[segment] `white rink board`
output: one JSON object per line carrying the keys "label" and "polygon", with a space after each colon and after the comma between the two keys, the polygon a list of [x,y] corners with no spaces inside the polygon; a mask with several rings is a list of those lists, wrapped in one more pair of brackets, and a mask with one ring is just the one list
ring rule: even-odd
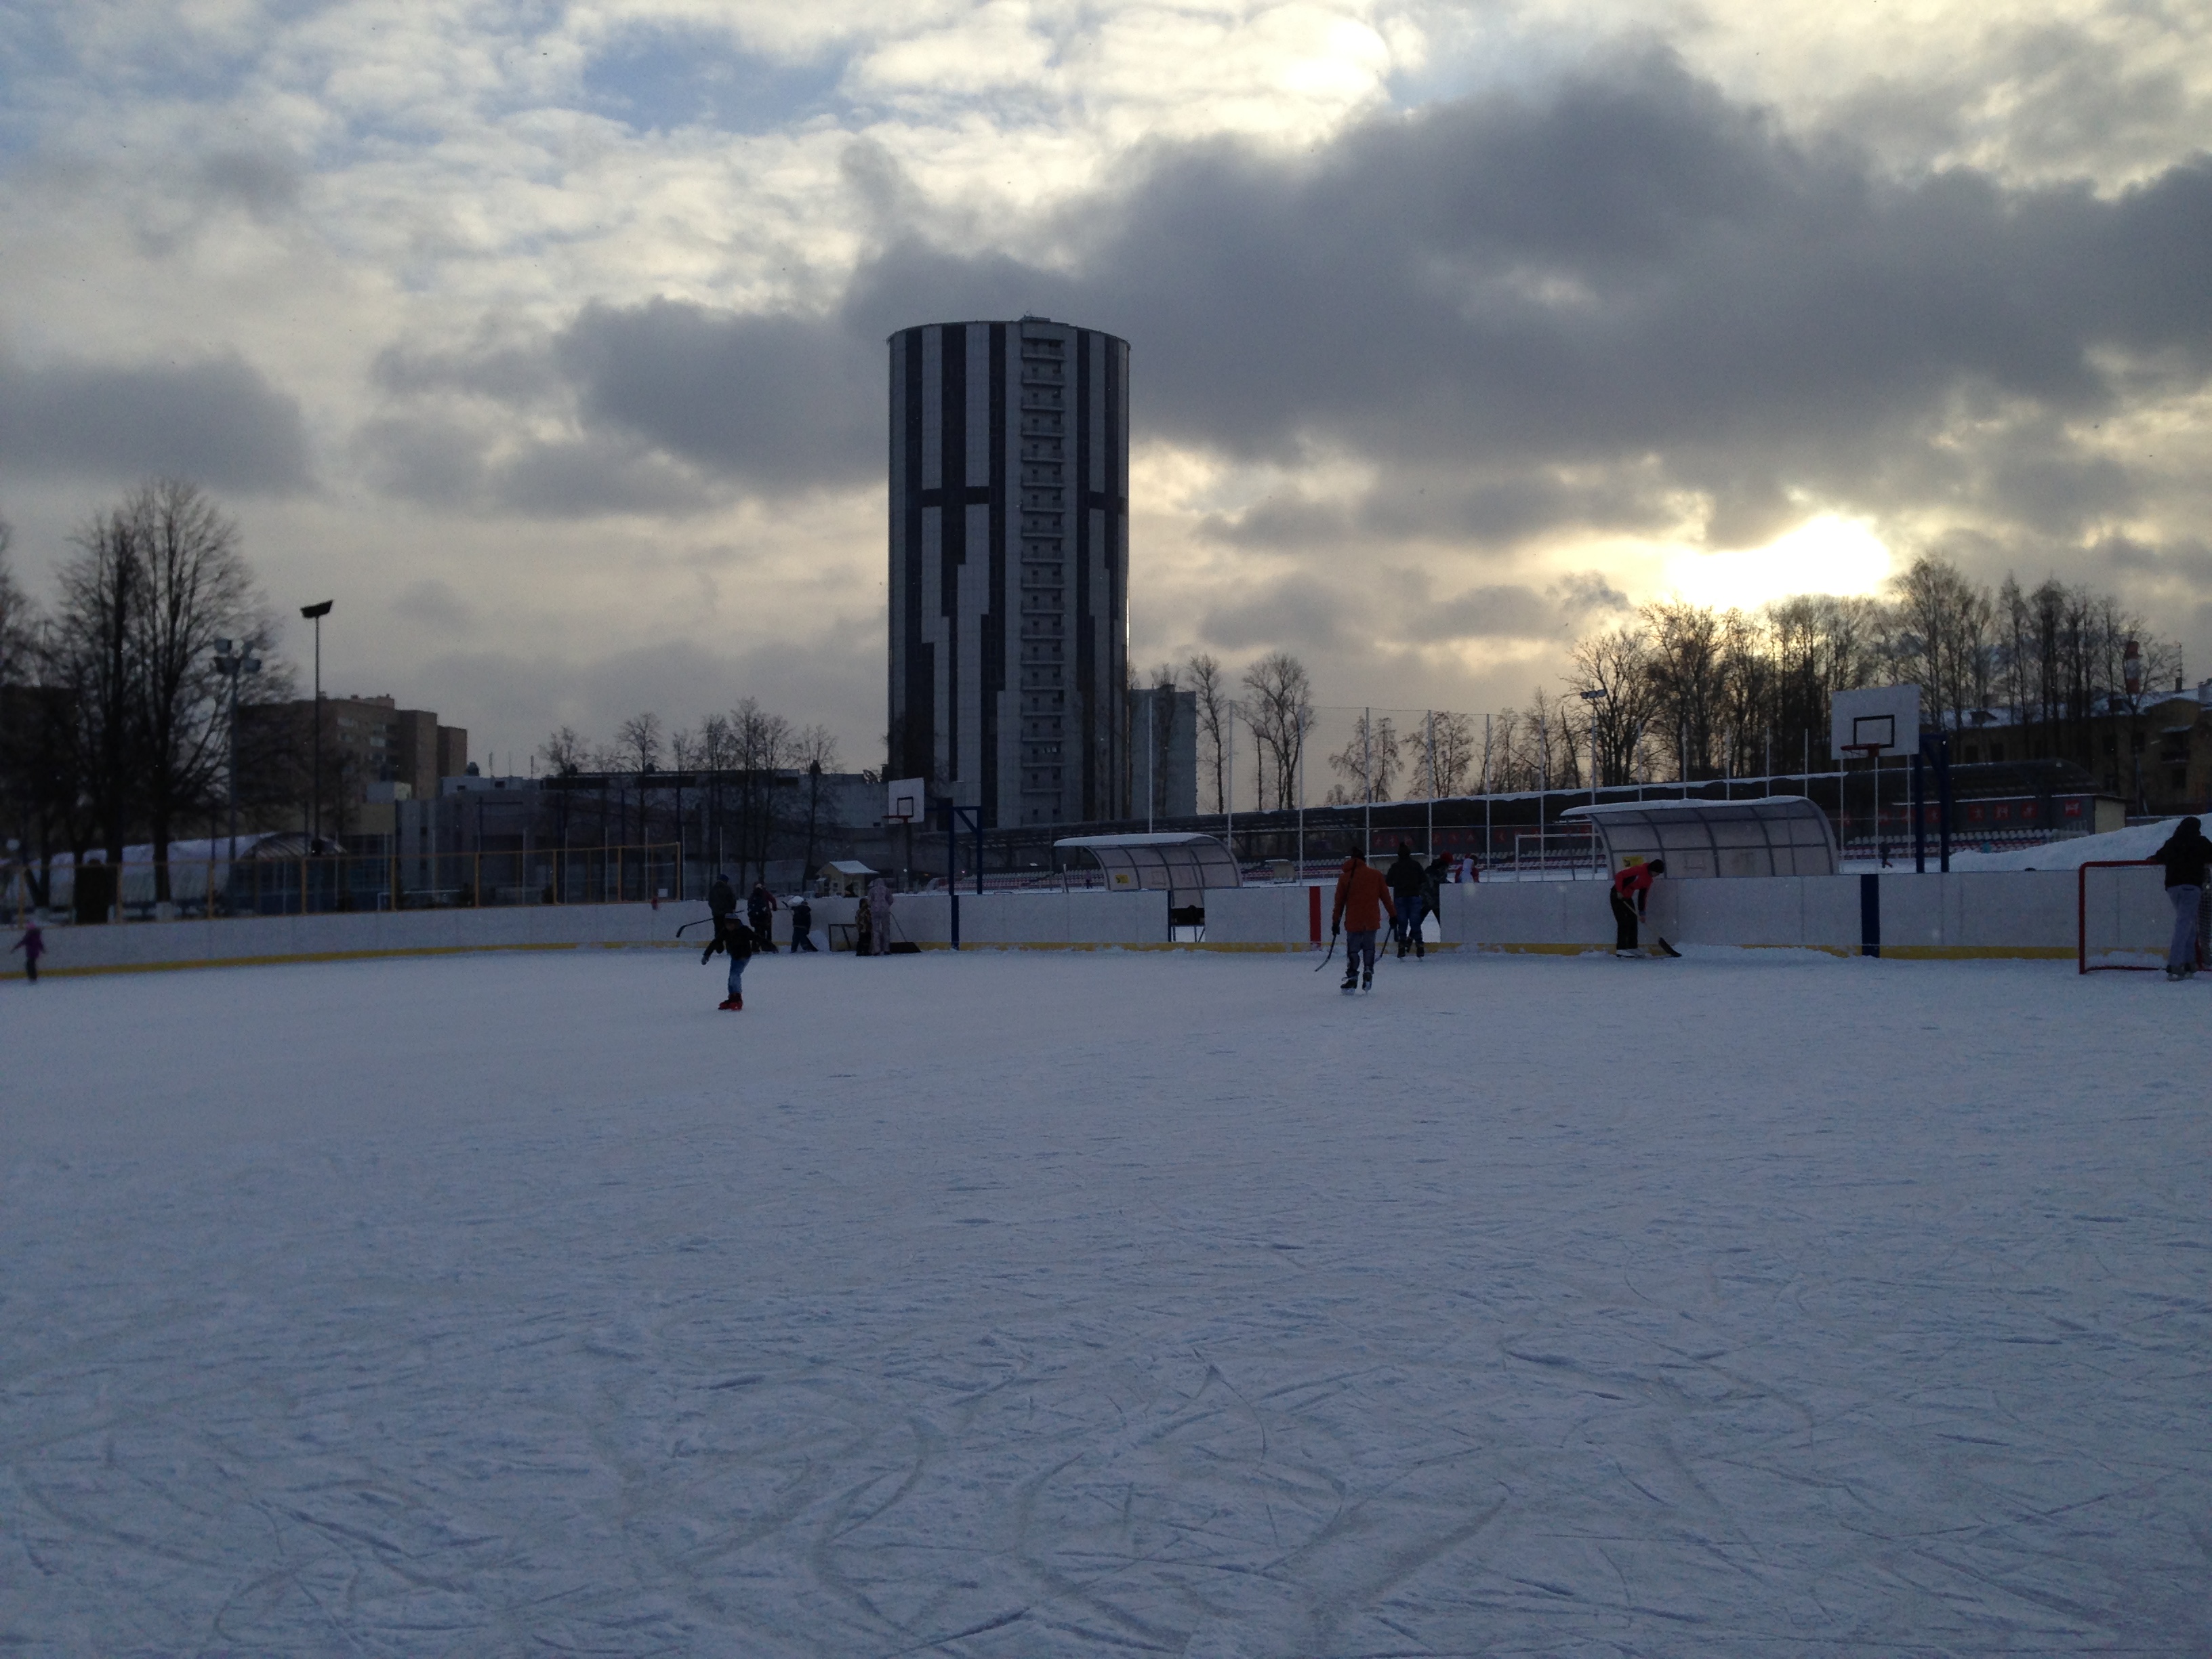
{"label": "white rink board", "polygon": [[0,1643],[31,1653],[1032,1655],[2201,1653],[2211,1641],[2201,1533],[2212,1498],[2203,1369],[2212,1346],[2212,1148],[2200,1072],[2208,988],[2039,963],[1939,963],[1697,951],[1680,963],[1462,954],[1382,964],[1371,997],[1340,998],[1302,955],[1003,952],[757,959],[741,1016],[714,1012],[722,973],[678,951],[561,952],[80,978],[0,985],[7,1461],[0,1466]]}

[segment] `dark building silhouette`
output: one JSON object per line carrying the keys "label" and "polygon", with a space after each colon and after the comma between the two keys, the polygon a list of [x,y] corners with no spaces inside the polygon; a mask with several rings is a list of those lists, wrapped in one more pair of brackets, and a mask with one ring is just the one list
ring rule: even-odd
{"label": "dark building silhouette", "polygon": [[1010,826],[1120,817],[1127,809],[1128,344],[1119,337],[1041,318],[930,325],[897,331],[890,343],[890,763],[893,776],[927,776],[934,792],[981,808],[986,825]]}

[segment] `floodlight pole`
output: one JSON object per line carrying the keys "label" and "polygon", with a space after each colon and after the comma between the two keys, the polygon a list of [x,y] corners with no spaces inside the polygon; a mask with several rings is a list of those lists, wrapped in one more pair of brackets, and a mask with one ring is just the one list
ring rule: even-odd
{"label": "floodlight pole", "polygon": [[307,852],[313,855],[319,841],[320,822],[319,789],[321,780],[320,761],[322,743],[320,662],[320,627],[322,619],[332,611],[334,601],[327,600],[301,607],[301,615],[314,623],[314,665],[313,753],[311,783],[311,818],[307,839]]}

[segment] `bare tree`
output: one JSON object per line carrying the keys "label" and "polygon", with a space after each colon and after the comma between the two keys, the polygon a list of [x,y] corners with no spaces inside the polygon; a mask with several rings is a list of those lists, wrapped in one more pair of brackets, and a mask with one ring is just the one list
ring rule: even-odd
{"label": "bare tree", "polygon": [[226,755],[226,684],[214,665],[218,637],[255,656],[271,651],[276,630],[239,549],[237,526],[189,482],[165,478],[142,487],[126,507],[143,569],[134,632],[145,810],[153,843],[157,900],[171,898],[167,850],[181,816],[204,808],[213,799]]}
{"label": "bare tree", "polygon": [[1649,721],[1653,697],[1648,635],[1641,624],[1631,624],[1578,641],[1573,647],[1569,687],[1589,705],[1589,721],[1595,738],[1594,775],[1601,784],[1621,784],[1631,781],[1641,735]]}
{"label": "bare tree", "polygon": [[1331,787],[1327,799],[1332,805],[1391,801],[1401,763],[1400,741],[1392,716],[1374,717],[1370,709],[1362,711],[1344,748],[1328,757],[1328,766],[1344,781]]}
{"label": "bare tree", "polygon": [[663,751],[664,727],[659,714],[648,710],[625,720],[617,729],[617,748],[624,761],[624,769],[641,774],[658,769]]}
{"label": "bare tree", "polygon": [[817,836],[825,830],[842,829],[842,824],[824,823],[823,785],[823,775],[835,771],[837,763],[837,741],[827,727],[816,723],[798,730],[793,740],[793,763],[805,771],[806,795],[805,842],[802,866],[803,875],[811,879],[814,872]]}
{"label": "bare tree", "polygon": [[1431,752],[1427,761],[1434,771],[1433,790],[1438,796],[1456,796],[1466,793],[1481,762],[1480,743],[1476,735],[1473,718],[1465,713],[1437,711],[1432,714]]}
{"label": "bare tree", "polygon": [[1220,663],[1208,653],[1193,653],[1184,665],[1183,673],[1194,700],[1201,765],[1210,771],[1212,781],[1212,811],[1224,811],[1228,783],[1228,756],[1232,744],[1231,729],[1236,711]]}
{"label": "bare tree", "polygon": [[590,757],[588,745],[573,726],[563,725],[552,732],[539,747],[538,756],[545,764],[548,774],[554,776],[574,776],[586,769]]}
{"label": "bare tree", "polygon": [[1279,650],[1262,657],[1248,669],[1242,681],[1249,696],[1246,714],[1264,757],[1259,774],[1263,787],[1269,766],[1273,769],[1274,805],[1278,811],[1295,807],[1304,746],[1314,724],[1310,678],[1304,665],[1291,653]]}

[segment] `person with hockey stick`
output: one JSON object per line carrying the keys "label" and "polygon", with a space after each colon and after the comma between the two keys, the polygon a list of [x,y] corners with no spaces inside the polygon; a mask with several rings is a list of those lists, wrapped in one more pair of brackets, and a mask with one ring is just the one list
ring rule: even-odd
{"label": "person with hockey stick", "polygon": [[2151,857],[2164,866],[2164,886],[2173,909],[2174,921],[2165,971],[2168,981],[2185,981],[2197,972],[2198,917],[2209,865],[2212,865],[2212,842],[2203,836],[2199,818],[2191,817],[2182,819],[2173,833]]}
{"label": "person with hockey stick", "polygon": [[757,881],[747,899],[748,921],[755,936],[757,948],[770,954],[775,951],[772,937],[772,914],[780,905],[762,878]]}
{"label": "person with hockey stick", "polygon": [[737,909],[737,897],[726,872],[717,872],[709,886],[707,896],[711,921],[708,943],[702,951],[702,966],[711,958],[721,937],[724,921]]}
{"label": "person with hockey stick", "polygon": [[1356,846],[1348,852],[1340,871],[1331,913],[1332,937],[1342,927],[1347,952],[1346,975],[1340,988],[1346,992],[1371,988],[1378,936],[1386,916],[1395,924],[1396,916],[1390,890],[1382,874],[1368,864]]}
{"label": "person with hockey stick", "polygon": [[743,1011],[741,984],[745,965],[756,951],[756,939],[753,930],[732,911],[715,919],[714,936],[702,957],[702,964],[719,951],[730,957],[726,998],[719,1006],[720,1011]]}
{"label": "person with hockey stick", "polygon": [[1393,933],[1398,958],[1403,959],[1410,947],[1424,957],[1419,933],[1425,906],[1424,892],[1427,880],[1426,872],[1407,843],[1401,842],[1385,877],[1394,901]]}
{"label": "person with hockey stick", "polygon": [[1648,862],[1637,861],[1627,864],[1613,876],[1609,902],[1616,924],[1616,957],[1628,958],[1639,957],[1643,953],[1638,947],[1639,924],[1645,915],[1654,878],[1665,872],[1665,860],[1655,859]]}

